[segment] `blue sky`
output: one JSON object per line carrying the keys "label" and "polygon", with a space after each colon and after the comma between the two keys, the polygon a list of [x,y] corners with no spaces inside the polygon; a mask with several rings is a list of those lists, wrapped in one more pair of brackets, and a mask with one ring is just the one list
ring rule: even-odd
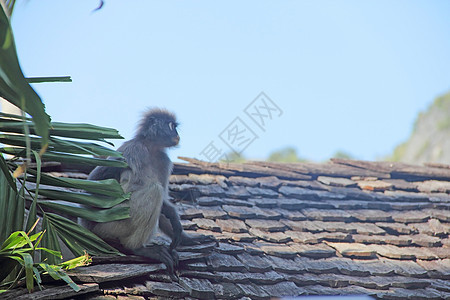
{"label": "blue sky", "polygon": [[[263,160],[273,151],[289,146],[295,147],[301,157],[317,161],[325,160],[341,149],[360,159],[374,160],[391,153],[394,147],[409,136],[417,114],[427,108],[434,98],[450,90],[450,1],[138,1],[106,0],[102,10],[92,12],[100,1],[18,1],[12,21],[20,62],[26,76],[46,76],[71,75],[73,83],[34,84],[54,121],[83,122],[117,128],[126,139],[131,138],[142,113],[148,107],[159,106],[174,111],[180,120],[181,146],[171,151],[171,157],[187,156],[205,159],[200,153],[212,142],[226,153],[228,147],[219,136],[238,116],[258,137],[243,151],[246,157]],[[264,130],[257,126],[243,110],[263,91],[283,112],[267,122]]]}

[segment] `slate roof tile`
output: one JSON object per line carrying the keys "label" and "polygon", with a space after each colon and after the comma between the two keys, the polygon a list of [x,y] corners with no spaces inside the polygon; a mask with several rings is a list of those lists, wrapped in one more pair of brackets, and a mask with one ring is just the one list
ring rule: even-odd
{"label": "slate roof tile", "polygon": [[324,176],[320,176],[316,179],[320,182],[326,185],[332,186],[343,187],[353,187],[357,185],[357,182],[354,181],[350,179],[344,178],[328,177]]}
{"label": "slate roof tile", "polygon": [[436,219],[429,219],[427,223],[412,223],[408,225],[423,234],[428,235],[435,236],[444,237],[448,235],[450,230],[450,226],[448,224],[442,223],[438,220]]}
{"label": "slate roof tile", "polygon": [[[306,257],[296,257],[294,260],[295,263],[303,268],[308,272],[316,274],[327,274],[331,273],[335,274],[339,274],[339,263],[335,261],[327,259],[313,259]],[[304,273],[306,272],[301,272]]]}
{"label": "slate roof tile", "polygon": [[380,210],[373,210],[368,209],[364,210],[349,210],[347,211],[351,216],[360,221],[367,222],[391,222],[393,221],[392,216],[391,217],[392,212],[387,212]]}
{"label": "slate roof tile", "polygon": [[[260,285],[273,285],[284,281],[285,283],[285,276],[282,275],[274,271],[268,271],[270,272],[260,273],[251,273],[247,274],[248,277],[250,282]],[[294,295],[296,294],[292,294],[290,295]]]}
{"label": "slate roof tile", "polygon": [[230,217],[233,217],[241,219],[247,219],[254,218],[256,217],[256,213],[250,208],[246,207],[240,207],[228,205],[223,205],[222,208],[227,212]]}
{"label": "slate roof tile", "polygon": [[417,234],[415,235],[411,235],[412,241],[414,244],[425,247],[437,247],[442,245],[441,240],[440,238],[431,236],[424,234]]}
{"label": "slate roof tile", "polygon": [[189,220],[185,220],[181,219],[180,221],[184,230],[195,230],[197,227],[196,223],[193,222]]}
{"label": "slate roof tile", "polygon": [[278,297],[291,296],[293,295],[298,296],[306,294],[306,291],[303,289],[298,287],[295,283],[287,281],[283,282],[281,282],[276,284],[270,285],[266,285],[262,286],[263,290],[269,295],[272,297]]}
{"label": "slate roof tile", "polygon": [[412,239],[408,236],[403,236],[385,235],[387,236],[381,235],[362,235],[358,234],[356,235],[352,235],[353,240],[358,243],[373,244],[389,244],[399,246],[408,246],[412,244]]}
{"label": "slate roof tile", "polygon": [[294,249],[285,245],[276,243],[262,242],[255,242],[255,243],[264,253],[268,255],[272,255],[277,257],[288,258],[293,258],[297,255],[297,251]]}
{"label": "slate roof tile", "polygon": [[337,250],[342,256],[346,257],[355,258],[375,258],[377,253],[377,251],[372,247],[374,246],[369,246],[364,244],[352,243],[339,243],[327,242],[328,245],[333,248]]}
{"label": "slate roof tile", "polygon": [[239,288],[243,291],[243,295],[252,299],[266,299],[270,298],[270,295],[264,290],[259,286],[255,284],[237,284]]}
{"label": "slate roof tile", "polygon": [[159,296],[167,297],[171,296],[175,297],[182,298],[189,295],[189,291],[175,282],[169,283],[157,282],[151,281],[147,281],[146,283],[146,287],[150,293]]}
{"label": "slate roof tile", "polygon": [[384,195],[391,197],[394,201],[416,202],[425,202],[429,200],[429,196],[427,194],[423,193],[419,193],[403,191],[386,191],[385,190]]}
{"label": "slate roof tile", "polygon": [[285,186],[283,186],[279,188],[279,192],[286,196],[286,197],[290,197],[299,199],[304,200],[312,200],[319,199],[318,192],[314,190],[310,190],[305,188],[295,187]]}
{"label": "slate roof tile", "polygon": [[226,189],[225,194],[226,197],[242,199],[245,199],[251,196],[246,187],[242,186],[231,186]]}
{"label": "slate roof tile", "polygon": [[392,218],[393,220],[400,223],[420,223],[425,222],[431,217],[426,212],[418,211],[393,211],[391,212]]}
{"label": "slate roof tile", "polygon": [[305,232],[289,230],[284,233],[291,238],[291,240],[297,243],[316,244],[322,241],[323,239],[324,238],[318,236],[318,234],[314,234],[309,232]]}
{"label": "slate roof tile", "polygon": [[340,257],[332,257],[327,259],[328,262],[332,262],[336,263],[339,273],[346,275],[356,276],[361,277],[365,277],[371,275],[370,269],[368,268],[366,264],[362,264],[360,261],[353,259],[346,258]]}
{"label": "slate roof tile", "polygon": [[204,218],[209,219],[214,219],[212,220],[220,219],[224,219],[228,217],[228,214],[220,207],[213,207],[209,208],[200,208],[199,210]]}
{"label": "slate roof tile", "polygon": [[450,280],[450,259],[443,259],[439,260],[417,260],[417,263],[424,269],[428,272],[429,277],[434,278],[445,279]]}
{"label": "slate roof tile", "polygon": [[199,205],[202,206],[215,206],[222,205],[224,201],[221,198],[217,197],[198,197],[196,200]]}
{"label": "slate roof tile", "polygon": [[240,206],[251,207],[253,206],[252,203],[247,200],[241,200],[230,198],[222,198],[223,204],[231,206]]}
{"label": "slate roof tile", "polygon": [[254,179],[256,181],[257,181],[259,186],[263,188],[271,188],[276,189],[282,185],[284,181],[274,176],[267,176],[263,177],[259,177]]}
{"label": "slate roof tile", "polygon": [[225,195],[225,191],[221,186],[216,184],[211,184],[213,185],[196,185],[194,190],[197,190],[199,194],[205,196],[218,197],[222,197]]}
{"label": "slate roof tile", "polygon": [[214,252],[208,258],[207,256],[207,261],[210,266],[211,266],[213,271],[220,271],[239,272],[244,271],[245,267],[242,263],[233,256],[231,255],[222,254]]}
{"label": "slate roof tile", "polygon": [[231,235],[231,239],[237,242],[250,243],[257,239],[256,237],[246,233],[236,233]]}
{"label": "slate roof tile", "polygon": [[300,256],[313,258],[317,259],[322,258],[326,258],[331,257],[335,255],[335,250],[325,244],[321,243],[315,245],[291,243],[290,245],[289,243],[290,248],[294,249]]}
{"label": "slate roof tile", "polygon": [[276,208],[278,203],[276,199],[266,198],[250,198],[248,201],[259,207],[264,208]]}
{"label": "slate roof tile", "polygon": [[442,247],[424,248],[420,248],[427,251],[427,253],[430,252],[440,259],[445,259],[450,258],[450,254],[449,247],[444,246]]}
{"label": "slate roof tile", "polygon": [[203,217],[202,211],[199,209],[192,207],[193,208],[188,208],[180,210],[179,211],[180,219],[191,220],[195,218],[199,218]]}
{"label": "slate roof tile", "polygon": [[387,232],[391,234],[395,234],[397,235],[401,234],[408,235],[419,232],[412,227],[413,226],[402,224],[404,223],[395,223],[379,222],[374,224],[383,229]]}
{"label": "slate roof tile", "polygon": [[218,243],[217,249],[216,247],[217,252],[225,254],[234,255],[239,254],[244,252],[244,248],[243,247],[230,244],[226,243]]}
{"label": "slate roof tile", "polygon": [[270,271],[272,269],[271,262],[271,261],[264,256],[259,256],[251,255],[247,253],[242,253],[237,255],[237,258],[245,265],[246,269],[250,272],[258,272],[262,273]]}
{"label": "slate roof tile", "polygon": [[321,240],[333,242],[350,242],[352,239],[352,235],[348,234],[349,233],[335,232],[323,232],[315,234],[319,240]]}
{"label": "slate roof tile", "polygon": [[270,189],[259,188],[255,187],[246,187],[247,191],[254,197],[257,196],[271,198],[277,198],[279,194],[276,192]]}
{"label": "slate roof tile", "polygon": [[234,219],[229,219],[221,220],[223,219],[220,219],[216,220],[217,225],[224,231],[234,233],[243,233],[248,232],[248,229],[246,225],[242,220]]}
{"label": "slate roof tile", "polygon": [[251,227],[251,228],[258,229],[270,232],[277,232],[284,231],[286,227],[287,226],[278,221],[272,220],[271,220],[250,219],[249,219],[245,221],[247,225]]}
{"label": "slate roof tile", "polygon": [[305,216],[299,211],[291,211],[283,209],[274,209],[273,211],[281,214],[284,219],[295,221],[306,220],[306,216]]}
{"label": "slate roof tile", "polygon": [[[329,163],[316,164],[312,163],[285,164],[262,162],[251,162],[243,164],[209,163],[187,158],[190,163],[176,163],[170,180],[169,193],[180,213],[183,227],[188,234],[205,234],[216,239],[212,244],[178,247],[180,262],[177,272],[181,282],[173,283],[161,265],[148,264],[143,268],[138,258],[127,257],[105,264],[105,259],[94,258],[95,265],[79,269],[83,276],[74,277],[81,282],[102,281],[90,298],[107,295],[117,299],[125,295],[139,297],[212,298],[223,299],[249,297],[255,300],[284,296],[315,295],[345,295],[366,294],[381,299],[450,299],[450,189],[450,169],[434,166],[416,166],[387,162],[370,162],[336,159]],[[114,264],[127,264],[122,268],[111,270]],[[85,178],[87,174],[69,175]]]}
{"label": "slate roof tile", "polygon": [[297,274],[302,273],[306,271],[306,268],[304,264],[301,264],[292,259],[290,259],[274,256],[269,256],[268,258],[272,263],[272,267],[275,271],[287,274]]}
{"label": "slate roof tile", "polygon": [[196,298],[205,299],[210,299],[214,297],[214,290],[212,285],[209,280],[205,279],[187,278],[180,278],[180,285],[184,287],[189,293],[189,296]]}
{"label": "slate roof tile", "polygon": [[323,221],[329,221],[344,222],[351,221],[352,217],[349,213],[345,211],[335,210],[320,209],[312,208],[307,208],[309,209],[305,209],[301,210],[304,215],[309,219],[311,219]]}
{"label": "slate roof tile", "polygon": [[285,243],[291,240],[290,236],[289,236],[282,232],[271,232],[265,231],[255,228],[250,228],[249,233],[263,240],[268,242],[279,243]]}
{"label": "slate roof tile", "polygon": [[437,290],[445,292],[450,292],[450,281],[442,280],[438,279],[438,280],[433,279],[435,280],[430,280],[431,282],[431,287]]}
{"label": "slate roof tile", "polygon": [[258,218],[268,220],[277,220],[281,219],[283,215],[282,214],[281,212],[276,210],[263,208],[255,207],[251,208],[255,211],[257,219]]}
{"label": "slate roof tile", "polygon": [[391,183],[380,180],[368,181],[370,180],[365,180],[361,181],[358,181],[357,184],[362,190],[375,191],[384,191],[392,188],[393,186]]}
{"label": "slate roof tile", "polygon": [[213,220],[201,218],[197,218],[192,220],[199,228],[213,231],[214,232],[221,232],[221,229]]}
{"label": "slate roof tile", "polygon": [[244,295],[243,292],[236,284],[223,282],[225,283],[219,284],[213,284],[213,288],[214,292],[216,298],[221,299],[233,299],[242,297]]}

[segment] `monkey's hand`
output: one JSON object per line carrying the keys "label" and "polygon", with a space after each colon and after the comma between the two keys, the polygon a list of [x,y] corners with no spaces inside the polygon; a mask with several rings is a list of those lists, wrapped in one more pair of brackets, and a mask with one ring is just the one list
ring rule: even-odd
{"label": "monkey's hand", "polygon": [[147,245],[143,247],[133,250],[133,254],[144,257],[149,258],[153,261],[160,262],[166,265],[167,269],[172,280],[178,282],[178,278],[174,272],[174,268],[178,266],[179,258],[177,253],[175,250],[171,249],[165,245],[155,244]]}

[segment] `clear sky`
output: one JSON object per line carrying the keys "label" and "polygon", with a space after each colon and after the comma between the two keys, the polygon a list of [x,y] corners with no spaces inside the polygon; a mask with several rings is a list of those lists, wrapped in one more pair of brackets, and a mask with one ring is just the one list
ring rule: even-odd
{"label": "clear sky", "polygon": [[[180,122],[181,145],[172,151],[171,157],[187,156],[205,159],[201,154],[211,142],[218,150],[228,151],[226,130],[243,124],[254,134],[245,147],[244,155],[249,158],[264,159],[273,151],[289,146],[295,147],[301,157],[318,161],[326,160],[338,150],[343,150],[360,159],[374,160],[388,154],[410,135],[417,114],[427,108],[434,98],[450,90],[450,1],[239,1],[128,1],[106,0],[102,10],[94,12],[100,1],[18,0],[12,20],[21,65],[26,77],[71,75],[73,83],[34,84],[54,121],[83,122],[117,128],[126,139],[131,138],[141,115],[146,108],[155,106],[164,107],[175,112]],[[280,108],[261,128],[243,111],[262,91]]]}

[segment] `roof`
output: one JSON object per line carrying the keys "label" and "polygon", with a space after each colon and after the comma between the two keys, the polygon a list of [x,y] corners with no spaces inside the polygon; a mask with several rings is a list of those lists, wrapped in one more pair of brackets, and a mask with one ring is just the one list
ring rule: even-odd
{"label": "roof", "polygon": [[96,265],[80,268],[72,272],[72,277],[81,284],[90,297],[103,295],[101,299],[113,299],[124,296],[143,297],[237,298],[248,297],[255,299],[285,296],[314,295],[369,295],[383,299],[450,299],[450,166],[441,164],[419,166],[387,162],[374,162],[334,159],[327,163],[300,163],[290,164],[263,162],[251,162],[242,164],[226,163],[210,163],[184,158],[188,163],[176,163],[170,181],[170,194],[179,211],[184,229],[191,234],[206,234],[214,237],[217,242],[180,249],[179,282],[171,282],[162,264],[146,264],[134,258],[119,258],[114,261],[97,258]]}

